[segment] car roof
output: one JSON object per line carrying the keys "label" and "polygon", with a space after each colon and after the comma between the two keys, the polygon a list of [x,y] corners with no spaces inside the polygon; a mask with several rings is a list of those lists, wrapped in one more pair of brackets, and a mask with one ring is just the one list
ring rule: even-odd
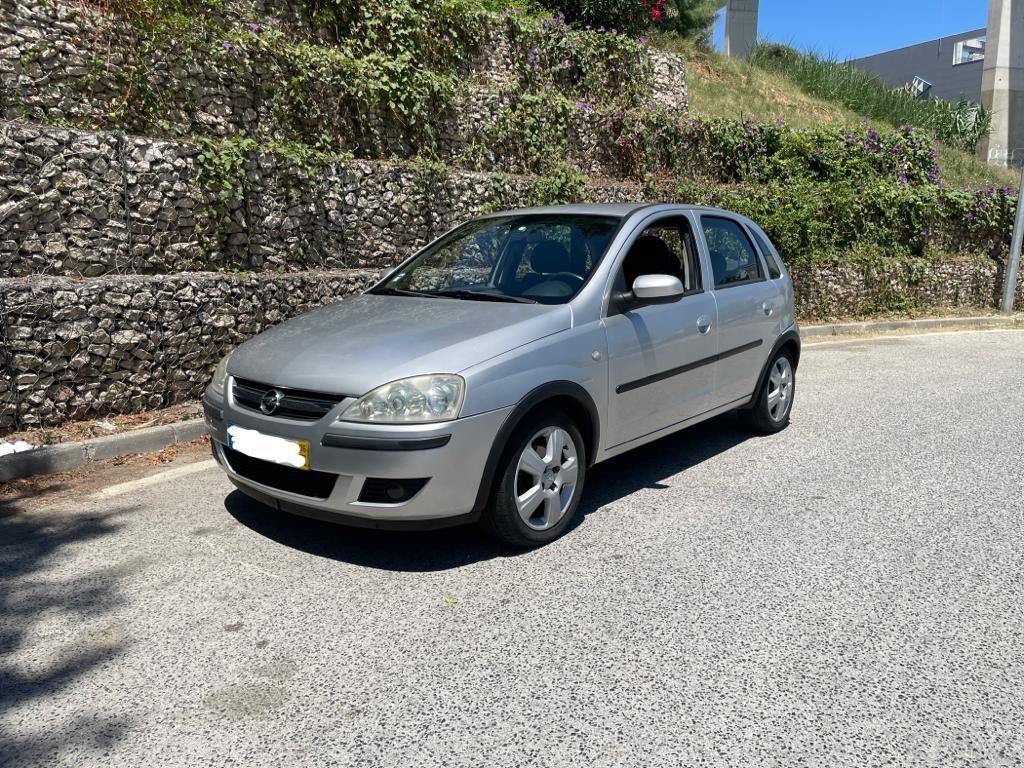
{"label": "car roof", "polygon": [[597,215],[624,218],[643,210],[647,210],[651,212],[692,210],[708,213],[723,213],[742,218],[739,214],[719,208],[687,204],[661,203],[639,203],[593,203],[558,205],[513,209],[491,213],[481,218],[501,217],[513,215],[534,215],[555,214],[578,215]]}

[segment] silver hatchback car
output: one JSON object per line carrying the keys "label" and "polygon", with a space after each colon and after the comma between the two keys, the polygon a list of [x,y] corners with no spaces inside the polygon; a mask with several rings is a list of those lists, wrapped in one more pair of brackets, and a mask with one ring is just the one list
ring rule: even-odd
{"label": "silver hatchback car", "polygon": [[371,527],[441,527],[476,521],[509,545],[534,546],[551,541],[567,528],[579,507],[588,471],[598,462],[735,408],[756,431],[774,433],[789,424],[800,352],[792,283],[775,248],[755,222],[725,210],[671,205],[574,205],[502,212],[475,219],[445,234],[394,269],[364,294],[287,321],[241,345],[219,364],[203,400],[215,457],[238,489],[278,510]]}

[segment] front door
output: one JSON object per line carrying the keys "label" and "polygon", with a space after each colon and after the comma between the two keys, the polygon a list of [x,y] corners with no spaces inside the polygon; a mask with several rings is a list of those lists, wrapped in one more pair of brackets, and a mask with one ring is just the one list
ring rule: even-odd
{"label": "front door", "polygon": [[654,221],[629,246],[617,277],[617,290],[624,290],[641,274],[673,274],[683,282],[686,295],[669,304],[639,306],[619,311],[611,309],[605,320],[609,361],[609,426],[605,446],[612,448],[643,437],[698,415],[713,407],[714,361],[717,351],[717,316],[714,295],[704,288],[696,246],[687,217],[675,216]]}

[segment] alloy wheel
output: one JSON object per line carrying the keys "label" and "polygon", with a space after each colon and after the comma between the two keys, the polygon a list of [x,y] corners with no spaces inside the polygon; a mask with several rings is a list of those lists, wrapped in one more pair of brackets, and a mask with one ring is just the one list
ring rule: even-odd
{"label": "alloy wheel", "polygon": [[549,427],[539,431],[530,439],[519,458],[514,486],[516,507],[522,520],[529,528],[539,531],[547,530],[558,523],[564,516],[572,503],[576,490],[579,469],[577,448],[570,434],[565,430],[558,427]]}
{"label": "alloy wheel", "polygon": [[777,358],[773,364],[769,377],[769,384],[767,402],[769,416],[776,423],[783,421],[788,414],[792,404],[792,397],[794,380],[792,365],[788,357],[783,355]]}

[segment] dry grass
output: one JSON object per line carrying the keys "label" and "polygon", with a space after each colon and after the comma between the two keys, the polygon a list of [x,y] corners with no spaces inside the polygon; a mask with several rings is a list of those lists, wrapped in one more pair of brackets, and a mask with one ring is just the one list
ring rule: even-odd
{"label": "dry grass", "polygon": [[111,415],[103,419],[73,422],[57,427],[40,427],[3,435],[0,439],[11,443],[22,440],[37,446],[84,440],[154,426],[160,426],[198,417],[203,413],[201,407],[196,401],[172,406],[159,410],[144,411],[140,413]]}

